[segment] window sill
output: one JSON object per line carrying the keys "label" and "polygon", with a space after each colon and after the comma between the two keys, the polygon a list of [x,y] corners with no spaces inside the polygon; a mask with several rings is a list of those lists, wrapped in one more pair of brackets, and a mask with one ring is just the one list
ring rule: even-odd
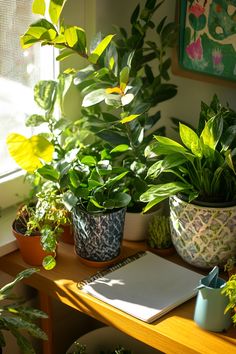
{"label": "window sill", "polygon": [[18,248],[16,240],[12,234],[11,229],[12,222],[14,221],[16,213],[16,207],[12,207],[1,211],[0,224],[0,256],[3,256],[17,249]]}

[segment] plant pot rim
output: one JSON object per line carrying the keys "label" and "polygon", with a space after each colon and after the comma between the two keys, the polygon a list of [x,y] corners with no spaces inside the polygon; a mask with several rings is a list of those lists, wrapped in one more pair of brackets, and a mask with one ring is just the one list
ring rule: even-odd
{"label": "plant pot rim", "polygon": [[74,213],[75,212],[83,212],[81,213],[87,214],[94,217],[98,217],[107,215],[116,213],[122,210],[126,210],[126,207],[124,207],[112,209],[110,210],[109,208],[107,211],[103,212],[90,212],[85,209],[80,207],[80,205],[78,205],[73,208]]}
{"label": "plant pot rim", "polygon": [[236,200],[224,202],[209,202],[197,200],[194,200],[190,202],[188,202],[188,197],[182,194],[178,194],[171,197],[175,197],[179,199],[183,202],[187,204],[196,205],[196,206],[208,208],[213,209],[228,208],[235,207],[236,205]]}
{"label": "plant pot rim", "polygon": [[41,234],[40,232],[36,233],[38,234],[26,235],[18,230],[15,226],[15,224],[17,220],[18,219],[15,219],[12,224],[11,229],[12,227],[12,231],[13,231],[19,235],[19,236],[26,237],[37,237],[41,238]]}
{"label": "plant pot rim", "polygon": [[120,261],[121,257],[121,252],[119,255],[114,258],[110,260],[104,261],[100,261],[92,260],[82,257],[77,254],[76,254],[80,262],[85,265],[89,267],[98,268],[104,268],[109,267],[113,265],[119,261]]}

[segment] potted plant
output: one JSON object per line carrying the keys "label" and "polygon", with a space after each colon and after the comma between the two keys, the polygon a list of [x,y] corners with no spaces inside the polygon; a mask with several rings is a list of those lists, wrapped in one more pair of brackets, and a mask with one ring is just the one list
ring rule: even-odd
{"label": "potted plant", "polygon": [[22,257],[27,264],[35,266],[43,264],[44,268],[48,270],[53,268],[56,264],[56,259],[55,261],[57,244],[66,227],[70,221],[70,216],[63,203],[62,196],[58,194],[58,190],[54,183],[50,181],[43,183],[41,191],[36,194],[36,201],[27,204],[23,204],[18,210],[16,218],[13,223],[12,228],[13,233],[17,240]]}
{"label": "potted plant", "polygon": [[[122,181],[128,172],[123,168],[116,168],[111,165],[111,161],[104,159],[105,150],[100,151],[98,147],[94,148],[93,155],[89,146],[89,156],[86,152],[86,148],[78,151],[69,159],[67,155],[60,162],[57,166],[57,171],[59,171],[59,181],[67,184],[67,190],[63,195],[63,201],[68,210],[72,210],[76,254],[80,256],[82,261],[88,260],[93,261],[96,266],[99,266],[98,262],[113,262],[119,254],[123,235],[123,231],[126,207],[130,200],[130,196],[126,193],[126,189],[125,185]],[[46,178],[43,168],[40,171],[41,175]],[[53,167],[49,172],[54,173]],[[44,170],[47,171],[47,165]]]}
{"label": "potted plant", "polygon": [[226,283],[222,291],[222,294],[226,295],[228,297],[229,301],[229,302],[225,310],[225,312],[232,311],[232,320],[235,326],[236,322],[236,276],[234,273]]}
{"label": "potted plant", "polygon": [[3,303],[0,307],[0,353],[2,353],[2,349],[6,346],[4,335],[4,331],[10,331],[17,341],[19,347],[23,354],[36,353],[31,343],[25,335],[27,333],[34,337],[39,338],[43,340],[47,340],[47,336],[35,322],[36,320],[40,319],[47,318],[47,315],[41,311],[30,307],[25,305],[23,299],[18,299],[12,291],[13,287],[20,281],[30,276],[38,270],[34,268],[30,268],[23,271],[18,274],[13,281],[7,284],[0,289],[0,301]]}
{"label": "potted plant", "polygon": [[[55,7],[54,1],[50,1],[49,8],[50,21],[44,18],[31,25],[21,39],[22,47],[27,48],[35,43],[39,42],[43,45],[52,45],[62,50],[57,59],[62,61],[71,55],[76,54],[88,61],[88,66],[76,73],[74,81],[83,97],[81,117],[75,124],[81,128],[88,129],[90,139],[96,135],[96,140],[99,138],[104,145],[109,145],[111,152],[110,156],[113,165],[125,167],[129,172],[124,179],[131,198],[128,208],[140,213],[142,205],[139,200],[139,195],[146,189],[147,184],[144,180],[147,167],[144,155],[144,148],[152,139],[153,130],[159,133],[164,132],[164,128],[156,128],[156,124],[160,118],[160,111],[149,116],[148,111],[159,103],[172,97],[177,93],[176,85],[166,83],[169,79],[168,71],[172,62],[167,54],[167,49],[174,44],[176,37],[175,23],[166,23],[166,18],[162,19],[156,27],[151,18],[163,2],[147,0],[142,10],[138,4],[131,17],[131,33],[130,37],[122,27],[118,29],[119,34],[116,41],[114,35],[109,35],[103,38],[100,33],[96,35],[89,47],[86,42],[86,33],[82,28],[75,26],[59,26],[58,21],[65,1]],[[146,40],[146,33],[155,28],[159,43]],[[36,1],[37,6],[33,6],[34,12],[44,15],[46,9]],[[155,60],[158,62],[159,74],[155,74],[148,63]],[[146,215],[140,218],[145,219]]]}
{"label": "potted plant", "polygon": [[154,215],[150,221],[148,227],[148,231],[147,244],[151,251],[161,256],[167,256],[172,254],[175,253],[175,250],[172,243],[171,236],[170,224],[170,220],[169,216],[163,215]]}
{"label": "potted plant", "polygon": [[145,211],[166,198],[170,197],[170,215],[172,238],[173,243],[180,256],[189,263],[204,268],[212,267],[216,265],[223,266],[229,257],[235,255],[236,249],[235,231],[236,207],[236,199],[235,146],[235,131],[236,113],[227,107],[223,107],[215,95],[209,107],[203,103],[199,121],[198,129],[195,131],[184,124],[179,123],[179,132],[183,145],[166,137],[154,136],[157,141],[146,153],[150,156],[154,156],[158,159],[149,169],[148,176],[155,179],[156,184],[152,185],[141,197],[142,202],[148,202]]}

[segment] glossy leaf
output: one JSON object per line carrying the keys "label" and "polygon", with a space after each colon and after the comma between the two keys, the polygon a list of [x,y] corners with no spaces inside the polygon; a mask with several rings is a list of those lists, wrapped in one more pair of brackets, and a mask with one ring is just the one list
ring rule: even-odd
{"label": "glossy leaf", "polygon": [[125,94],[125,95],[121,97],[121,100],[122,106],[125,106],[129,104],[133,101],[134,97],[135,96],[131,93],[129,93]]}
{"label": "glossy leaf", "polygon": [[52,80],[47,81],[45,80],[41,80],[35,85],[34,90],[34,99],[35,101],[39,106],[40,107],[46,111],[48,110],[52,110],[56,99],[57,91],[57,82]]}
{"label": "glossy leaf", "polygon": [[32,173],[38,168],[42,167],[42,160],[46,162],[50,162],[53,156],[54,148],[52,144],[42,136],[38,135],[33,136],[29,139],[19,134],[12,133],[8,135],[7,140],[7,145],[9,152],[12,157],[20,167],[30,173]]}
{"label": "glossy leaf", "polygon": [[37,171],[40,175],[46,179],[51,181],[56,182],[59,180],[60,175],[58,171],[53,166],[49,165],[44,165],[44,166],[38,169]]}
{"label": "glossy leaf", "polygon": [[30,116],[26,119],[25,124],[28,127],[35,127],[39,126],[44,123],[46,122],[46,118],[44,116],[36,114]]}
{"label": "glossy leaf", "polygon": [[180,123],[179,126],[179,130],[181,139],[185,146],[189,149],[190,149],[193,154],[199,157],[202,157],[203,154],[202,153],[201,145],[199,137],[197,135],[192,129],[185,125]]}
{"label": "glossy leaf", "polygon": [[51,19],[53,23],[57,24],[58,21],[62,10],[64,5],[65,5],[66,1],[67,0],[50,0],[49,7],[49,14]]}
{"label": "glossy leaf", "polygon": [[43,264],[42,262],[43,267],[47,270],[49,270],[53,269],[56,265],[56,261],[54,257],[49,255],[50,256],[46,256],[43,260]]}
{"label": "glossy leaf", "polygon": [[36,14],[44,15],[45,13],[46,7],[45,0],[34,0],[32,6],[32,12]]}
{"label": "glossy leaf", "polygon": [[148,210],[156,204],[167,198],[176,194],[182,191],[187,190],[191,187],[187,183],[185,184],[181,182],[170,182],[172,183],[158,184],[153,186],[149,188],[146,192],[141,195],[140,200],[143,202],[148,202],[147,206],[144,208],[144,212],[148,211]]}
{"label": "glossy leaf", "polygon": [[109,35],[102,39],[102,40],[92,52],[89,56],[88,59],[92,64],[96,64],[98,60],[111,41],[114,36],[115,35]]}
{"label": "glossy leaf", "polygon": [[17,275],[13,281],[3,286],[0,290],[0,295],[3,296],[3,295],[7,296],[11,291],[15,285],[17,283],[21,281],[26,278],[30,277],[33,274],[39,271],[39,269],[35,268],[29,268],[25,270],[17,274]]}
{"label": "glossy leaf", "polygon": [[121,153],[119,152],[124,152],[130,150],[130,146],[125,144],[122,144],[117,146],[111,150],[111,153],[117,152]]}
{"label": "glossy leaf", "polygon": [[86,53],[86,37],[84,29],[81,28],[77,26],[72,26],[74,27],[70,27],[66,28],[64,33],[65,39],[69,47],[77,49],[81,54]]}
{"label": "glossy leaf", "polygon": [[129,80],[130,67],[126,66],[121,70],[120,75],[120,88],[122,92],[124,92],[126,87]]}
{"label": "glossy leaf", "polygon": [[91,92],[85,96],[82,102],[82,106],[85,107],[89,107],[93,105],[97,104],[101,102],[105,99],[106,95],[106,93],[105,89],[99,89]]}
{"label": "glossy leaf", "polygon": [[133,115],[127,116],[121,119],[120,121],[122,124],[132,121],[138,117],[139,117],[139,114],[137,114]]}
{"label": "glossy leaf", "polygon": [[158,144],[156,144],[154,149],[153,150],[157,155],[168,154],[166,155],[179,152],[180,153],[188,153],[187,149],[185,148],[180,144],[169,138],[165,137],[158,136],[154,136],[155,138],[158,142]]}
{"label": "glossy leaf", "polygon": [[131,199],[130,195],[129,195],[126,193],[114,193],[114,195],[112,195],[112,198],[110,198],[104,201],[104,207],[108,209],[110,209],[126,207],[129,203]]}

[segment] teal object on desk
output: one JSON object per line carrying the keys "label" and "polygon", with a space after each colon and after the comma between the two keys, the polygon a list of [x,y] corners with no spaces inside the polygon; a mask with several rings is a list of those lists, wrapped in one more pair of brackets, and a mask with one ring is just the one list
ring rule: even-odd
{"label": "teal object on desk", "polygon": [[228,303],[228,298],[224,295],[221,294],[222,290],[226,283],[223,279],[218,276],[219,272],[219,267],[214,267],[212,271],[206,276],[201,279],[198,287],[198,291],[194,315],[194,320],[198,325],[204,329],[215,332],[220,332],[226,330],[230,327],[232,322],[230,313],[228,312],[224,315],[224,311]]}

